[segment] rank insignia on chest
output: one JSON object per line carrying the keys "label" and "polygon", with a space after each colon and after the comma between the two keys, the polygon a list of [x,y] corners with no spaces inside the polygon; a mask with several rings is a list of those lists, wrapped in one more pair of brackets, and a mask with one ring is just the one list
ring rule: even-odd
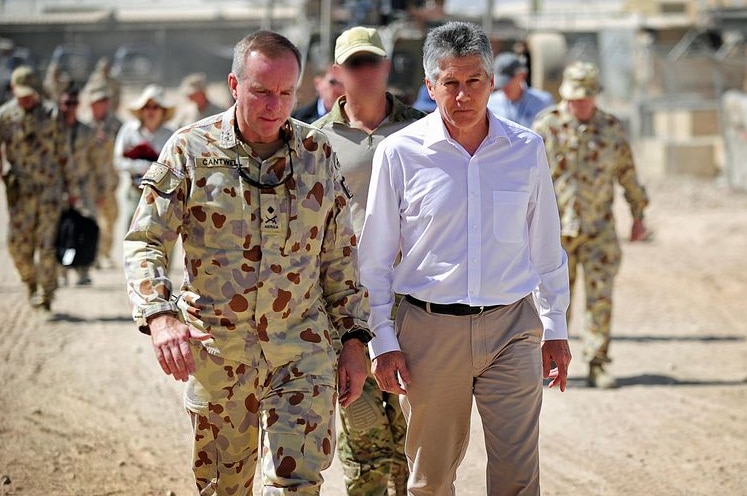
{"label": "rank insignia on chest", "polygon": [[277,209],[272,206],[267,206],[263,209],[262,220],[262,229],[263,233],[268,234],[280,234],[280,227]]}

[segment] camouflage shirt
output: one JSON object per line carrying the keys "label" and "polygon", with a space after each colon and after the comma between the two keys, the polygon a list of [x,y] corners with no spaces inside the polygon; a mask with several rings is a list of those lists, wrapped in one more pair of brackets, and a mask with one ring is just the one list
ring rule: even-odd
{"label": "camouflage shirt", "polygon": [[96,188],[100,195],[113,195],[116,191],[119,180],[119,176],[113,165],[113,158],[115,138],[122,124],[120,120],[112,115],[110,115],[101,121],[92,121],[87,124],[94,130],[94,136],[97,144],[92,153],[92,158],[97,171],[96,178]]}
{"label": "camouflage shirt", "polygon": [[638,180],[630,146],[620,123],[615,117],[597,108],[591,120],[585,123],[578,122],[566,108],[566,103],[562,102],[537,116],[533,127],[544,139],[560,213],[562,235],[575,237],[581,234],[592,235],[614,226],[613,208],[615,181],[620,184],[635,220],[642,219],[644,209],[648,203],[648,198],[645,190]]}
{"label": "camouflage shirt", "polygon": [[[167,259],[178,236],[182,239],[185,266],[183,289],[199,294],[198,305],[204,307],[198,318],[187,317],[188,323],[214,336],[203,344],[209,352],[246,363],[256,363],[261,352],[274,367],[294,360],[306,353],[332,350],[332,337],[356,326],[365,327],[369,311],[365,290],[359,283],[356,246],[347,199],[341,187],[337,160],[323,134],[304,123],[292,119],[286,131],[287,144],[263,161],[236,137],[233,107],[227,111],[184,128],[172,136],[143,180],[144,193],[124,243],[125,267],[134,318],[142,325],[142,319],[163,312],[177,311],[170,299],[171,286],[167,276]],[[290,179],[275,187],[253,187],[239,172],[239,161],[243,173],[264,184],[277,184],[292,173]]]}
{"label": "camouflage shirt", "polygon": [[63,125],[64,133],[68,149],[68,167],[73,178],[73,185],[77,190],[81,206],[86,210],[85,215],[92,215],[95,211],[95,202],[99,194],[97,172],[95,165],[94,154],[97,147],[93,130],[82,122],[77,121],[71,126]]}
{"label": "camouflage shirt", "polygon": [[61,122],[56,104],[48,100],[42,100],[30,111],[25,111],[14,98],[0,107],[0,144],[5,143],[5,157],[10,165],[9,173],[16,177],[23,194],[41,195],[41,199],[58,201],[62,199],[62,193],[74,183],[71,171],[67,164],[67,148]]}

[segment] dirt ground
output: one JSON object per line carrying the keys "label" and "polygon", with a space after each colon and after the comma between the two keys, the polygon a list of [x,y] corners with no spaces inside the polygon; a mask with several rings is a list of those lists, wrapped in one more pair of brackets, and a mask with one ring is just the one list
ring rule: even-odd
{"label": "dirt ground", "polygon": [[[646,244],[623,243],[624,259],[616,290],[611,371],[620,379],[621,388],[607,392],[585,387],[585,366],[580,360],[580,342],[574,335],[570,343],[578,358],[572,364],[568,391],[546,390],[541,427],[542,485],[545,496],[624,495],[747,495],[747,262],[747,194],[731,192],[719,181],[672,177],[646,180],[652,200],[647,219],[656,239]],[[0,192],[0,308],[4,316],[0,334],[0,495],[194,495],[190,469],[190,429],[181,405],[181,386],[159,370],[147,337],[138,334],[130,320],[121,270],[94,271],[92,287],[62,287],[53,306],[54,320],[43,323],[26,304],[24,291],[7,253],[5,200]],[[485,495],[482,432],[475,414],[471,445],[457,477],[458,495]],[[340,465],[337,460],[327,472],[322,495],[344,495]],[[622,200],[617,204],[620,231],[627,231],[631,221]],[[571,324],[572,334],[579,332],[580,318]]]}

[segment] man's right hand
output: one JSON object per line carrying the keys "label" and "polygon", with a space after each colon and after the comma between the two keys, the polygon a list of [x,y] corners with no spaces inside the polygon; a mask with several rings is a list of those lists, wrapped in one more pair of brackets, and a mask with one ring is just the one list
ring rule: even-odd
{"label": "man's right hand", "polygon": [[200,331],[181,322],[174,314],[159,314],[148,321],[152,341],[157,360],[163,371],[168,375],[173,375],[174,379],[181,381],[187,381],[189,374],[195,373],[195,363],[189,345],[190,339],[203,340],[211,339],[211,335]]}
{"label": "man's right hand", "polygon": [[409,371],[407,367],[404,353],[400,351],[393,351],[379,355],[373,359],[371,369],[379,388],[383,391],[398,394],[407,395],[406,388],[411,379]]}

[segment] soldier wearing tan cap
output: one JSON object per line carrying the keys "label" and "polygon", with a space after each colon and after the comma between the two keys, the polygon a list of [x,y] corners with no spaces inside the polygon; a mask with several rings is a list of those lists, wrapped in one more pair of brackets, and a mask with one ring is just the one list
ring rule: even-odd
{"label": "soldier wearing tan cap", "polygon": [[22,281],[26,286],[30,303],[46,312],[50,311],[54,293],[57,287],[57,261],[55,251],[55,241],[58,223],[66,192],[73,198],[78,196],[70,169],[67,164],[66,144],[60,121],[56,104],[41,97],[39,80],[31,67],[21,66],[14,70],[11,76],[11,87],[14,98],[0,107],[0,146],[9,165],[3,173],[9,212],[8,249]]}
{"label": "soldier wearing tan cap", "polygon": [[108,268],[114,265],[111,255],[111,251],[113,240],[113,230],[118,217],[119,209],[116,194],[119,183],[119,176],[113,164],[113,154],[115,138],[122,125],[121,121],[114,114],[111,107],[111,92],[107,85],[103,82],[87,89],[87,100],[90,105],[91,120],[87,123],[93,130],[97,146],[93,151],[96,170],[97,212],[97,221],[100,228],[100,235],[96,265],[99,268]]}
{"label": "soldier wearing tan cap", "polygon": [[566,67],[559,91],[563,101],[539,115],[533,127],[544,139],[555,188],[561,219],[562,244],[568,256],[570,287],[574,286],[578,264],[583,267],[586,298],[583,357],[589,365],[588,384],[593,387],[612,388],[617,386],[617,382],[604,367],[611,361],[608,354],[612,305],[613,282],[621,260],[621,250],[616,232],[613,205],[616,182],[623,187],[632,217],[631,241],[645,240],[649,234],[644,225],[644,209],[648,203],[647,194],[638,179],[631,149],[620,121],[615,117],[597,107],[596,99],[601,90],[598,67],[590,63],[576,62]]}
{"label": "soldier wearing tan cap", "polygon": [[[312,124],[325,132],[337,154],[341,170],[352,192],[351,209],[355,231],[359,237],[363,226],[374,153],[379,144],[387,137],[423,117],[424,113],[406,105],[386,90],[391,64],[376,28],[354,27],[340,34],[336,42],[333,75],[345,88],[345,94],[339,97],[329,112]],[[407,480],[409,474],[404,449],[406,423],[396,394],[380,391],[373,376],[368,376],[361,399],[340,411],[343,427],[338,438],[338,456],[343,466],[348,496],[360,496],[372,494],[388,494],[405,495]]]}
{"label": "soldier wearing tan cap", "polygon": [[180,92],[189,101],[187,107],[177,112],[177,115],[170,124],[172,128],[179,128],[198,121],[204,118],[221,112],[225,109],[217,105],[210,100],[207,93],[207,76],[203,73],[193,73],[186,76],[182,81],[179,88]]}

